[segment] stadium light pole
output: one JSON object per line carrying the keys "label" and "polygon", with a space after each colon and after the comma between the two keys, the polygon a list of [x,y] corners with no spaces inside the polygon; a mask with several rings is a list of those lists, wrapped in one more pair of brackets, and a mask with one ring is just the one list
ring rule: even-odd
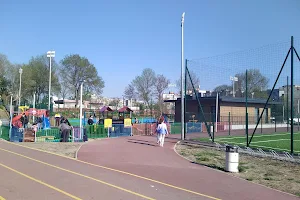
{"label": "stadium light pole", "polygon": [[234,77],[230,76],[230,80],[232,81],[233,89],[233,97],[235,97],[235,88],[234,85],[235,87],[235,82],[239,81],[238,80],[238,77]]}
{"label": "stadium light pole", "polygon": [[47,53],[47,57],[49,57],[49,69],[50,67],[49,72],[49,90],[48,99],[49,97],[48,102],[48,110],[50,111],[51,95],[51,71],[52,71],[51,69],[52,65],[51,67],[52,62],[51,61],[54,56],[55,58],[55,51],[48,51]]}
{"label": "stadium light pole", "polygon": [[20,113],[21,99],[21,85],[22,79],[21,81],[22,77],[22,74],[23,70],[21,67],[19,70],[20,77],[19,90],[18,106],[18,115]]}
{"label": "stadium light pole", "polygon": [[184,37],[184,22],[185,12],[183,12],[181,22],[181,140],[184,140],[184,134],[185,136],[184,129],[185,124],[184,119],[185,121],[184,116],[185,111],[184,108],[184,95],[185,97],[184,90],[184,81],[185,75],[184,58],[184,39],[183,41]]}

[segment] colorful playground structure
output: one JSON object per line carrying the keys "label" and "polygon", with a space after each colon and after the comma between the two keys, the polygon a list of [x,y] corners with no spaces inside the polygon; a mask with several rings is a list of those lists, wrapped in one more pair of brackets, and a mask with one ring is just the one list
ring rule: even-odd
{"label": "colorful playground structure", "polygon": [[[131,109],[125,106],[120,109],[116,110],[111,109],[109,106],[105,106],[96,111],[84,111],[82,118],[82,127],[81,132],[79,126],[80,122],[80,118],[69,118],[68,120],[72,126],[72,128],[69,139],[69,142],[83,142],[88,140],[88,138],[98,138],[117,137],[137,135],[151,135],[155,134],[156,124],[157,120],[153,117],[141,118],[134,117]],[[35,109],[24,106],[25,107],[20,107],[21,112],[13,116],[11,124],[12,124],[8,139],[13,142],[61,142],[61,134],[59,129],[57,123],[53,123],[54,118],[56,120],[62,117],[58,112],[52,119],[49,115],[49,111],[45,109]],[[178,132],[177,129],[180,130],[180,127],[175,126],[168,123],[168,119],[166,116],[166,119],[170,133]],[[93,124],[89,125],[87,122],[91,115],[93,118]],[[27,118],[27,123],[25,123],[24,118]],[[37,124],[37,129],[32,128]]]}

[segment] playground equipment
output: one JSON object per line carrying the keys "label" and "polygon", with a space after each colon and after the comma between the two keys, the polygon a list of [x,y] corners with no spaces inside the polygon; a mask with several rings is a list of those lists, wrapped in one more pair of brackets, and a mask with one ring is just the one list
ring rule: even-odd
{"label": "playground equipment", "polygon": [[32,124],[35,122],[40,125],[38,129],[42,129],[47,130],[45,129],[50,129],[49,112],[48,110],[44,109],[38,109],[30,108],[27,106],[21,106],[19,107],[22,112],[16,115],[12,118],[12,122],[11,131],[10,141],[19,142],[32,142],[36,141],[36,135],[31,128],[25,128],[25,127],[21,120],[24,113],[28,120],[28,124]]}

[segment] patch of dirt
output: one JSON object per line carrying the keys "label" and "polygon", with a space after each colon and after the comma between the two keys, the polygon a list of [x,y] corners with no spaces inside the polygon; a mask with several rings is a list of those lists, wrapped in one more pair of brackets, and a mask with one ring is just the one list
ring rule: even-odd
{"label": "patch of dirt", "polygon": [[[256,157],[248,155],[243,154],[239,154],[239,173],[232,173],[233,175],[244,179],[253,182],[275,189],[292,194],[300,197],[300,166],[299,164],[283,161],[275,160],[271,158],[266,158]],[[176,147],[176,151],[183,156],[188,159],[199,164],[203,165],[220,170],[225,171],[225,152],[215,149],[205,148],[198,145],[190,144],[177,144]]]}
{"label": "patch of dirt", "polygon": [[22,142],[21,145],[30,147],[34,148],[51,152],[62,155],[67,156],[73,158],[75,158],[76,152],[83,143],[62,143],[56,142],[58,143],[46,142]]}

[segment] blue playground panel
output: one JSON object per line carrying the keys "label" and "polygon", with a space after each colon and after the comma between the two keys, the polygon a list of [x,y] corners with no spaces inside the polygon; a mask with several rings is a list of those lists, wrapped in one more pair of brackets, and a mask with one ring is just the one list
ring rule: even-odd
{"label": "blue playground panel", "polygon": [[[151,117],[146,117],[144,118],[137,118],[139,123],[156,123],[157,120],[155,118]],[[132,119],[132,123],[135,123],[135,119]]]}
{"label": "blue playground panel", "polygon": [[202,123],[198,122],[194,123],[195,122],[187,122],[187,133],[198,133],[202,132]]}
{"label": "blue playground panel", "polygon": [[131,135],[131,130],[130,126],[129,128],[126,127],[125,129],[124,124],[112,124],[112,128],[109,129],[109,137],[114,137],[129,136]]}
{"label": "blue playground panel", "polygon": [[13,127],[11,131],[11,135],[10,140],[12,142],[22,142],[23,140],[23,129],[18,129],[20,128]]}

